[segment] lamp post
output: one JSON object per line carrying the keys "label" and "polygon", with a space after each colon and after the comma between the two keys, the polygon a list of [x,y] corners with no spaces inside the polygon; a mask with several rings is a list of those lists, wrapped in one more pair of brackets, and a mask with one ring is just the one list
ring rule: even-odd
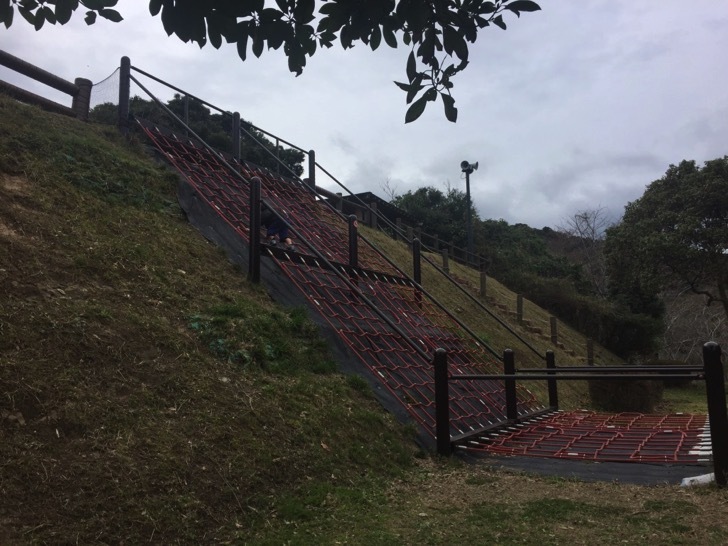
{"label": "lamp post", "polygon": [[478,169],[479,162],[472,164],[467,161],[462,161],[460,166],[463,173],[465,173],[466,181],[467,218],[467,223],[466,227],[467,233],[467,250],[466,263],[471,264],[471,258],[474,254],[471,212],[472,204],[471,206],[470,185],[470,174],[474,171]]}

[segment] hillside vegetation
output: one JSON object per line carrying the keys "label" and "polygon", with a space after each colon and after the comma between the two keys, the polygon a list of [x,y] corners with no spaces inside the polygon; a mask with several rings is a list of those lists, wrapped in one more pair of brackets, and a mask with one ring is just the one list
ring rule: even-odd
{"label": "hillside vegetation", "polygon": [[378,405],[362,379],[340,375],[316,329],[301,309],[282,309],[188,225],[175,200],[176,176],[147,158],[139,141],[122,139],[113,128],[84,124],[0,97],[0,544],[439,544],[453,542],[520,544],[594,543],[724,543],[728,538],[726,493],[713,488],[686,490],[665,486],[648,488],[607,483],[597,485],[510,473],[488,465],[436,460],[416,447],[414,429],[398,423]]}

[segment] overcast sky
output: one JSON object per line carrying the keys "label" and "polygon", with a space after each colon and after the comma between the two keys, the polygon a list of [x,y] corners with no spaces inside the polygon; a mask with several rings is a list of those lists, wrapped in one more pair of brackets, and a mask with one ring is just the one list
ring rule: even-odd
{"label": "overcast sky", "polygon": [[[199,48],[165,35],[160,19],[149,16],[146,1],[121,0],[117,7],[126,20],[117,24],[102,20],[87,28],[81,9],[70,24],[33,31],[17,14],[12,29],[0,28],[0,48],[68,80],[83,76],[98,84],[116,69],[122,56],[130,56],[132,64],[223,109],[238,112],[245,119],[305,149],[315,149],[318,162],[354,192],[371,191],[387,199],[385,183],[398,194],[425,186],[465,190],[460,161],[479,162],[479,169],[471,175],[471,196],[480,217],[554,228],[576,212],[601,207],[616,219],[627,203],[641,196],[647,184],[663,175],[669,165],[689,158],[701,163],[728,154],[728,3],[721,0],[539,0],[543,11],[506,18],[507,32],[494,27],[482,31],[470,54],[470,66],[453,81],[459,119],[455,125],[445,120],[441,103],[431,104],[419,121],[404,125],[405,95],[392,81],[404,81],[408,48],[371,50],[359,45],[347,52],[338,47],[317,52],[299,78],[289,72],[282,52],[270,51],[241,63],[233,46]],[[0,66],[0,78],[71,105],[71,100]],[[92,101],[116,100],[113,84],[95,86]],[[317,183],[335,191],[335,186],[320,176]]]}

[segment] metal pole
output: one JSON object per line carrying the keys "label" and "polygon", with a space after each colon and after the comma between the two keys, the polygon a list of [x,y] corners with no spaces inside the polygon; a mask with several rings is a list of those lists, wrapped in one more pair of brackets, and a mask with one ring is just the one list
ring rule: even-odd
{"label": "metal pole", "polygon": [[260,227],[261,216],[260,205],[261,179],[258,177],[252,177],[250,184],[249,243],[249,280],[254,283],[258,283],[260,280]]}
{"label": "metal pole", "polygon": [[467,207],[467,247],[468,255],[466,259],[466,264],[470,264],[471,262],[470,256],[474,253],[473,246],[473,240],[471,212],[470,178],[470,171],[466,169],[466,185]]}
{"label": "metal pole", "polygon": [[437,451],[439,455],[450,456],[452,452],[452,447],[450,439],[450,425],[449,418],[450,414],[449,405],[449,391],[447,361],[447,351],[441,347],[435,350],[434,363],[435,399],[436,427],[436,433]]}
{"label": "metal pole", "polygon": [[717,485],[723,487],[727,486],[728,460],[728,413],[726,407],[726,396],[724,372],[721,360],[721,348],[716,342],[708,342],[703,347],[703,358],[709,419],[715,480]]}
{"label": "metal pole", "polygon": [[506,405],[506,416],[508,420],[515,421],[518,415],[517,410],[516,385],[515,375],[516,371],[515,366],[514,352],[510,349],[506,349],[504,352],[504,374],[512,377],[504,380],[505,385]]}

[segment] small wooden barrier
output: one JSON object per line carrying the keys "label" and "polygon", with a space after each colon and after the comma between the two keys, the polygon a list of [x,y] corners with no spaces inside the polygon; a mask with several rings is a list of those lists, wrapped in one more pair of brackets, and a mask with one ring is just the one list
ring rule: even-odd
{"label": "small wooden barrier", "polygon": [[27,62],[0,49],[0,64],[15,71],[71,96],[73,104],[70,108],[3,81],[0,81],[0,91],[19,100],[37,105],[47,110],[74,117],[86,121],[89,114],[91,90],[93,85],[90,80],[82,78],[76,78],[74,82],[70,82]]}

